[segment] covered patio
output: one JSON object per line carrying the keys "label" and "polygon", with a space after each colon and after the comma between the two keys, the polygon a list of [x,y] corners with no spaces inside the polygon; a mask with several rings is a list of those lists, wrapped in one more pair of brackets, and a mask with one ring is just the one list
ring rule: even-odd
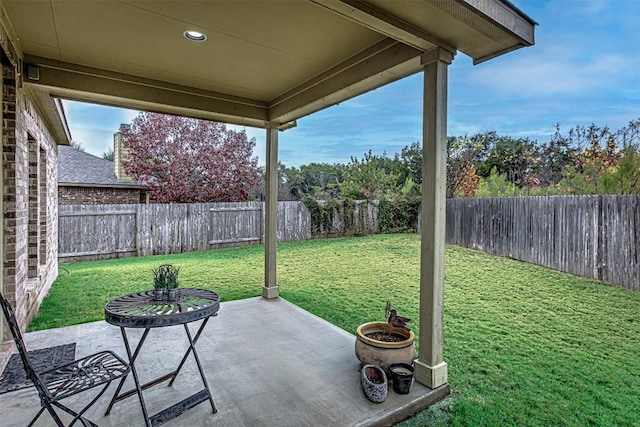
{"label": "covered patio", "polygon": [[[215,415],[206,401],[172,421],[167,425],[202,426],[249,426],[262,425],[285,426],[362,426],[389,425],[431,405],[449,393],[448,384],[435,390],[416,383],[407,396],[390,392],[384,403],[376,404],[369,401],[360,387],[359,363],[354,354],[354,336],[282,299],[272,300],[254,298],[221,304],[218,316],[210,320],[198,343],[198,351],[218,411]],[[26,334],[27,346],[32,349],[75,343],[77,358],[108,348],[125,355],[122,338],[118,328],[101,321]],[[140,369],[143,382],[175,369],[187,345],[186,339],[180,327],[153,329],[143,351]],[[149,390],[145,400],[150,413],[154,413],[181,400],[199,387],[200,381],[194,361],[191,357],[171,388],[165,382]],[[113,383],[106,394],[88,413],[88,418],[102,426],[144,426],[139,400],[134,395],[117,403],[109,416],[103,414],[116,387]],[[26,426],[40,406],[35,387],[0,394],[0,409],[3,427]],[[75,407],[90,398],[91,392],[74,397]],[[54,425],[46,414],[37,421],[36,426]],[[132,339],[137,341],[142,334],[132,331]],[[130,378],[126,387],[133,386]]]}
{"label": "covered patio", "polygon": [[[85,2],[1,0],[3,60],[15,68],[18,89],[32,102],[58,144],[70,143],[60,98],[194,117],[262,128],[266,131],[265,266],[262,301],[229,303],[207,329],[207,342],[200,343],[209,363],[208,371],[220,409],[214,421],[223,425],[252,425],[256,416],[262,424],[292,425],[365,424],[398,420],[448,393],[447,366],[443,358],[445,205],[448,66],[460,50],[478,63],[534,43],[534,22],[506,0],[353,1],[349,0],[176,2],[168,1],[107,1]],[[277,273],[277,195],[278,133],[296,125],[297,119],[420,71],[424,73],[422,228],[420,291],[420,352],[415,364],[418,385],[408,398],[393,397],[378,407],[365,402],[358,389],[357,361],[353,355],[353,337],[279,300]],[[46,347],[54,337],[78,333],[78,343],[99,343],[82,337],[108,325],[99,323],[27,335],[32,348]],[[20,278],[5,271],[0,289],[14,303],[25,328],[28,321]],[[293,336],[301,339],[277,342],[283,314],[289,328],[301,327],[307,322],[319,322],[316,328],[303,328]],[[129,421],[118,417],[136,413],[133,408],[97,421],[103,425],[122,425]],[[258,307],[241,323],[225,320],[245,305]],[[15,412],[25,402],[1,395],[0,409]],[[5,219],[3,242],[15,241],[15,231]],[[119,348],[117,329],[99,344]],[[202,408],[183,417],[199,421],[206,410]],[[232,366],[245,360],[249,369],[234,371]],[[295,418],[294,413],[310,414],[308,418]],[[257,325],[265,331],[255,336]]]}

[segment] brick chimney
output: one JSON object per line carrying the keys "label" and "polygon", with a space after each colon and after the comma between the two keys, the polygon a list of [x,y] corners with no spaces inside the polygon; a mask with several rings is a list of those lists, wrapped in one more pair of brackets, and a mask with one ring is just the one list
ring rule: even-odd
{"label": "brick chimney", "polygon": [[121,124],[118,132],[114,133],[114,171],[117,179],[122,180],[132,180],[132,178],[126,174],[122,162],[128,156],[128,151],[124,144],[125,140],[123,135],[123,131],[128,130],[131,125],[125,124]]}

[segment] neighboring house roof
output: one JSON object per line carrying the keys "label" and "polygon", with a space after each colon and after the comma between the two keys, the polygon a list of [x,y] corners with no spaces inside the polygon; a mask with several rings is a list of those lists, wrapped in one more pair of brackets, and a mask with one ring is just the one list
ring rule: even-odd
{"label": "neighboring house roof", "polygon": [[117,180],[114,170],[114,162],[90,154],[76,149],[70,146],[59,145],[58,148],[58,185],[80,186],[117,187],[140,188],[145,187],[134,181],[128,180]]}

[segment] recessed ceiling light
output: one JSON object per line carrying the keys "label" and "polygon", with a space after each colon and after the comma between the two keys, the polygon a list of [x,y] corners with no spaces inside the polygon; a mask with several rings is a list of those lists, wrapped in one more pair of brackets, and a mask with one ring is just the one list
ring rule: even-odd
{"label": "recessed ceiling light", "polygon": [[193,30],[189,30],[184,32],[184,36],[188,39],[194,41],[202,41],[206,40],[207,36],[205,34],[198,31]]}

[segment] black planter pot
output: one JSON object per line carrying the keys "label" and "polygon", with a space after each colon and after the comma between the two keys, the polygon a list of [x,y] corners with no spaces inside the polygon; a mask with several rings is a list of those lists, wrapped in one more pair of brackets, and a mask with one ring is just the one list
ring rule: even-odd
{"label": "black planter pot", "polygon": [[409,394],[413,380],[414,374],[414,368],[410,365],[403,363],[397,363],[389,366],[389,370],[392,378],[394,391],[399,394]]}

